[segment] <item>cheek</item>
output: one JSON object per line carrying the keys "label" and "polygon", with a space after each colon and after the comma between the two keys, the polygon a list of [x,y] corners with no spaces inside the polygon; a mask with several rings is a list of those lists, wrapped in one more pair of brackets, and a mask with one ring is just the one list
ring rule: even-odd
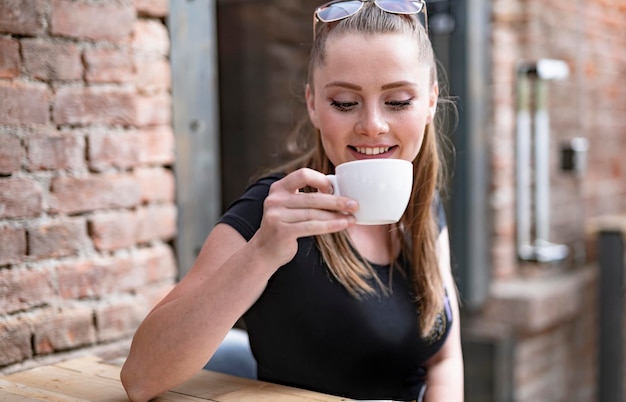
{"label": "cheek", "polygon": [[407,129],[406,134],[403,140],[405,146],[406,154],[402,157],[405,159],[414,160],[420,152],[423,146],[425,131],[428,123],[426,117],[422,116],[406,122],[405,127],[413,129]]}
{"label": "cheek", "polygon": [[321,106],[323,107],[317,109],[317,118],[318,128],[323,129],[326,131],[333,131],[343,127],[346,123],[346,116],[338,112],[334,109],[326,105]]}
{"label": "cheek", "polygon": [[415,139],[412,145],[408,149],[409,155],[407,155],[406,159],[411,160],[411,161],[416,159],[419,154],[420,153],[423,146],[423,140],[424,136],[420,135],[419,137],[415,138]]}
{"label": "cheek", "polygon": [[336,151],[339,146],[342,145],[342,139],[337,133],[332,130],[320,130],[321,140],[324,147],[327,153],[333,153],[333,151]]}
{"label": "cheek", "polygon": [[321,133],[323,141],[331,143],[336,143],[346,139],[345,138],[351,131],[352,124],[347,117],[337,113],[336,111],[326,110],[318,112],[317,127]]}
{"label": "cheek", "polygon": [[347,145],[347,137],[341,134],[343,132],[335,125],[326,120],[319,129],[322,146],[326,155],[332,164],[336,166],[345,161],[346,156],[345,153]]}

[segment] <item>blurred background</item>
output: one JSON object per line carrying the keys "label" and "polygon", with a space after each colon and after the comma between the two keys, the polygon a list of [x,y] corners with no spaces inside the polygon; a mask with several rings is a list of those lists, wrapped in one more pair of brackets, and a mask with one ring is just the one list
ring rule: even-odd
{"label": "blurred background", "polygon": [[[304,116],[303,91],[315,0],[100,0],[0,0],[0,351],[0,373],[7,373],[84,353],[112,356],[125,354],[135,328],[151,308],[191,266],[209,230],[225,208],[243,191],[254,175],[280,161],[284,138]],[[453,149],[447,156],[451,174],[444,197],[451,234],[454,273],[461,293],[467,401],[625,401],[624,236],[626,225],[626,97],[621,84],[626,78],[626,2],[622,0],[555,1],[521,0],[432,0],[427,3],[431,36],[440,64],[440,77],[457,110],[444,109],[443,133]]]}

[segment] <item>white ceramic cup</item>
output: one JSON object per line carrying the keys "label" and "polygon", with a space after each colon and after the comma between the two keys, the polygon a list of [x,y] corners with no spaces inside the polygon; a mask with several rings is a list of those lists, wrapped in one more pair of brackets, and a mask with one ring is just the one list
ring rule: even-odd
{"label": "white ceramic cup", "polygon": [[407,207],[411,192],[413,180],[413,167],[410,161],[399,159],[367,159],[347,162],[335,167],[335,175],[327,175],[332,183],[335,194],[356,200],[359,204],[359,209],[354,214],[357,224],[366,225],[380,225],[398,222]]}

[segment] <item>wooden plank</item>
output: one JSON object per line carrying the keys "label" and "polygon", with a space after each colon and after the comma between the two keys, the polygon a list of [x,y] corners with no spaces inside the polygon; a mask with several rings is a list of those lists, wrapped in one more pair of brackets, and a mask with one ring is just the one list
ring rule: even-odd
{"label": "wooden plank", "polygon": [[56,364],[55,367],[61,368],[75,371],[82,374],[90,376],[96,376],[110,379],[120,381],[120,375],[121,367],[101,360],[101,359],[95,356],[88,356],[69,360]]}
{"label": "wooden plank", "polygon": [[[105,363],[101,363],[87,359],[79,359],[61,363],[65,368],[58,365],[41,367],[8,376],[0,385],[0,389],[18,397],[22,395],[32,398],[27,400],[42,400],[56,402],[82,402],[87,401],[110,402],[127,402],[128,398],[119,379],[119,368]],[[207,399],[171,392],[167,392],[154,399],[154,401],[165,402],[201,402]],[[118,376],[111,376],[115,369]]]}
{"label": "wooden plank", "polygon": [[35,401],[35,402],[39,401],[39,399],[35,399],[25,396],[18,395],[6,392],[0,390],[0,399],[1,401],[10,402],[30,402]]}
{"label": "wooden plank", "polygon": [[127,401],[127,396],[119,380],[97,376],[93,376],[74,370],[56,366],[44,366],[10,375],[4,378],[14,383],[25,385],[29,387],[48,391],[88,401],[114,402]]}
{"label": "wooden plank", "polygon": [[85,402],[85,399],[79,399],[65,395],[61,393],[54,392],[43,389],[35,388],[20,384],[0,379],[0,401],[15,402],[45,401],[50,402]]}
{"label": "wooden plank", "polygon": [[[48,366],[42,366],[0,378],[0,401],[29,402],[42,400],[52,402],[83,402],[88,401],[111,402],[120,402],[128,400],[119,377],[121,365],[102,361],[96,357],[89,356],[71,360]],[[242,401],[269,402],[297,402],[312,401],[327,402],[348,401],[343,398],[285,386],[233,376],[215,372],[202,370],[185,383],[157,397],[153,401],[166,402],[199,402],[203,401],[226,402]]]}
{"label": "wooden plank", "polygon": [[38,401],[38,399],[35,399],[27,396],[17,395],[7,391],[0,389],[0,399],[1,401],[12,402],[25,402]]}
{"label": "wooden plank", "polygon": [[218,396],[217,399],[221,402],[231,402],[247,400],[254,401],[280,402],[301,401],[337,402],[340,401],[351,401],[353,400],[334,396],[327,395],[301,389],[286,387],[273,384],[269,384],[268,387],[252,389],[241,389],[237,391]]}
{"label": "wooden plank", "polygon": [[349,400],[343,398],[271,383],[243,378],[206,370],[198,373],[185,383],[173,389],[172,392],[188,395],[193,395],[222,402],[251,400],[249,401],[315,401],[332,402]]}
{"label": "wooden plank", "polygon": [[293,398],[300,398],[305,400],[314,401],[330,402],[345,401],[353,401],[352,399],[348,399],[332,395],[325,394],[306,390],[292,387],[285,386],[274,384],[270,384],[266,389],[276,394],[282,394],[286,395],[285,401],[293,400]]}

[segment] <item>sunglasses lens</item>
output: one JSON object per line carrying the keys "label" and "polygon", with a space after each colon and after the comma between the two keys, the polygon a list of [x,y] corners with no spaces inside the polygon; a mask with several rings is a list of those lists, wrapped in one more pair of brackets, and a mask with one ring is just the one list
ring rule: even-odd
{"label": "sunglasses lens", "polygon": [[422,9],[424,3],[421,1],[397,0],[375,0],[378,7],[387,12],[401,14],[414,14],[419,13]]}
{"label": "sunglasses lens", "polygon": [[318,19],[324,22],[332,22],[346,18],[356,13],[361,7],[363,3],[359,0],[353,1],[345,1],[336,3],[332,3],[328,5],[320,7],[316,12]]}

